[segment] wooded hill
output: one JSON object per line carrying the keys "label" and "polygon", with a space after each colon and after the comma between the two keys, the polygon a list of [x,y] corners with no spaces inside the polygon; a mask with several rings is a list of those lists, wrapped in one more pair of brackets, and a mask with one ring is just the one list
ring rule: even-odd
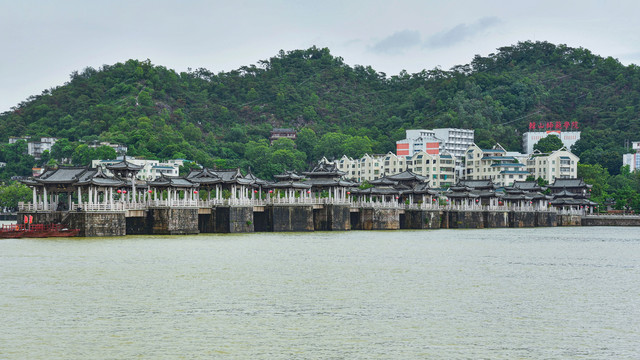
{"label": "wooded hill", "polygon": [[[449,70],[434,69],[412,74],[405,72],[390,76],[365,66],[349,66],[324,47],[282,52],[271,58],[228,72],[214,73],[203,68],[180,73],[146,61],[133,60],[72,73],[68,83],[31,97],[0,117],[0,141],[5,144],[10,136],[50,136],[69,139],[66,156],[73,155],[81,141],[107,141],[129,145],[129,155],[164,159],[177,157],[192,159],[206,166],[253,168],[258,175],[266,177],[286,169],[305,169],[320,157],[360,156],[364,153],[383,153],[395,149],[395,141],[404,138],[404,129],[450,127],[475,129],[476,144],[487,148],[499,141],[508,150],[521,151],[522,132],[529,131],[529,122],[578,121],[583,138],[573,149],[585,164],[599,163],[613,174],[619,174],[625,139],[640,141],[640,119],[637,112],[640,99],[640,70],[637,65],[624,66],[615,59],[594,55],[589,50],[541,42],[523,42],[513,46],[503,47],[486,57],[475,56],[469,64],[457,66]],[[295,127],[299,132],[296,149],[288,140],[269,147],[267,139],[272,127]],[[85,162],[92,156],[77,156],[74,161]],[[65,156],[61,147],[52,160]]]}

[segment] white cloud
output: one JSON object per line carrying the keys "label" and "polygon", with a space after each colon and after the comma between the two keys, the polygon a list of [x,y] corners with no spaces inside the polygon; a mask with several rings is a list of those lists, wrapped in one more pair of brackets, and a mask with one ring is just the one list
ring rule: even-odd
{"label": "white cloud", "polygon": [[420,35],[418,31],[405,30],[397,32],[378,42],[373,45],[370,50],[377,53],[383,53],[392,54],[402,52],[408,49],[416,46],[420,44]]}
{"label": "white cloud", "polygon": [[503,21],[496,17],[484,17],[468,25],[464,23],[459,24],[449,30],[432,35],[426,40],[424,46],[428,48],[440,48],[453,46],[466,40],[480,35],[488,29],[497,25]]}

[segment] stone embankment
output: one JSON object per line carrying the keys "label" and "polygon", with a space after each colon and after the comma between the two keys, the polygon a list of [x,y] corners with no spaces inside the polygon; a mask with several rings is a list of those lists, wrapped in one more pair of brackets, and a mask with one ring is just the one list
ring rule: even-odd
{"label": "stone embankment", "polygon": [[59,223],[81,230],[80,236],[118,236],[139,234],[162,235],[209,233],[235,233],[301,231],[391,230],[406,229],[449,229],[506,228],[568,226],[640,226],[640,216],[619,216],[566,214],[549,211],[490,210],[414,209],[367,207],[354,207],[347,204],[341,205],[332,204],[316,205],[290,204],[273,204],[262,206],[216,206],[209,208],[194,208],[166,207],[132,211],[109,211],[101,212],[73,211],[63,212],[51,211],[43,212],[35,211],[18,213],[18,222],[22,221],[25,215],[33,215],[33,223]]}

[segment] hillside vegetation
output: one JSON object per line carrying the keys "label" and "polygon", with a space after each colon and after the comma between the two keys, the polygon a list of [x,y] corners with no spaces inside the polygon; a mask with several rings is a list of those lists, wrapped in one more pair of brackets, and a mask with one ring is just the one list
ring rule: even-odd
{"label": "hillside vegetation", "polygon": [[[179,73],[147,61],[133,60],[72,73],[68,83],[31,97],[0,117],[0,140],[5,144],[9,136],[51,136],[68,139],[65,156],[71,158],[80,141],[107,141],[129,145],[129,155],[151,158],[189,158],[207,166],[252,168],[259,175],[267,177],[286,168],[302,170],[320,157],[360,156],[364,153],[384,153],[394,149],[395,141],[404,138],[404,129],[413,128],[461,127],[476,129],[476,143],[483,148],[499,142],[509,150],[521,150],[521,133],[528,131],[529,122],[578,121],[583,138],[574,148],[584,164],[600,164],[612,175],[620,172],[624,140],[640,140],[640,121],[637,110],[640,97],[640,71],[636,65],[624,66],[615,59],[594,55],[589,50],[541,42],[523,42],[516,45],[499,48],[495,54],[474,57],[469,64],[457,66],[449,70],[435,69],[389,76],[364,65],[349,66],[324,47],[283,52],[269,59],[228,72],[215,73],[202,68]],[[294,127],[300,131],[296,146],[284,140],[270,148],[267,139],[272,127]],[[75,155],[76,161],[85,163],[93,156],[83,149],[85,156]],[[64,158],[61,149],[48,162]]]}

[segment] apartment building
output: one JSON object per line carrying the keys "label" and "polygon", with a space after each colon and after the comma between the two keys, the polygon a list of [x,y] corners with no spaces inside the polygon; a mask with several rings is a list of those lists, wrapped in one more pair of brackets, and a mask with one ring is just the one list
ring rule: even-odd
{"label": "apartment building", "polygon": [[640,169],[640,142],[632,142],[632,147],[635,151],[635,153],[623,154],[623,166],[628,165],[629,165],[630,169],[631,172],[635,171],[639,169]]}
{"label": "apartment building", "polygon": [[455,184],[456,180],[455,169],[455,157],[451,154],[446,153],[442,154],[430,154],[424,151],[420,151],[410,156],[398,156],[391,152],[384,155],[371,155],[365,154],[362,158],[358,159],[349,158],[346,155],[335,161],[337,168],[341,171],[346,173],[345,178],[352,179],[359,182],[374,180],[382,177],[400,173],[409,170],[419,175],[429,177],[431,187],[446,187]]}
{"label": "apartment building", "polygon": [[504,148],[499,144],[495,145],[492,149],[482,149],[474,144],[466,150],[464,175],[466,180],[492,180],[494,184],[501,186],[511,186],[516,181],[524,181],[529,175],[525,164],[521,163],[513,156],[507,156]]}
{"label": "apartment building", "polygon": [[20,140],[23,140],[27,142],[27,153],[32,156],[37,160],[40,160],[42,155],[46,151],[51,152],[52,146],[56,143],[58,139],[53,137],[44,137],[40,138],[40,141],[31,141],[31,137],[21,137],[23,138],[15,137],[9,137],[9,143],[11,144],[15,143]]}
{"label": "apartment building", "polygon": [[430,178],[429,186],[433,188],[445,188],[454,185],[457,179],[455,168],[455,157],[451,154],[447,153],[437,154],[431,154],[424,152],[418,152],[413,155],[409,161],[408,159],[407,169],[416,174]]}
{"label": "apartment building", "polygon": [[452,154],[462,162],[468,147],[474,144],[474,130],[453,128],[441,128],[437,129],[433,129],[436,138],[440,139],[442,142],[441,150]]}
{"label": "apartment building", "polygon": [[577,166],[579,159],[576,155],[563,148],[548,154],[543,154],[537,151],[532,154],[527,161],[527,171],[536,178],[541,178],[545,180],[549,183],[553,183],[557,179],[562,179],[577,178]]}
{"label": "apartment building", "polygon": [[437,154],[440,152],[441,140],[436,138],[433,130],[406,130],[406,138],[396,142],[396,155],[401,156],[411,156],[419,151],[423,151],[432,154]]}
{"label": "apartment building", "polygon": [[432,130],[418,129],[406,130],[406,138],[396,142],[396,155],[412,156],[416,153],[423,151],[429,154],[435,154],[445,152],[453,155],[458,159],[463,159],[466,149],[474,143],[474,130],[451,128],[441,128]]}

